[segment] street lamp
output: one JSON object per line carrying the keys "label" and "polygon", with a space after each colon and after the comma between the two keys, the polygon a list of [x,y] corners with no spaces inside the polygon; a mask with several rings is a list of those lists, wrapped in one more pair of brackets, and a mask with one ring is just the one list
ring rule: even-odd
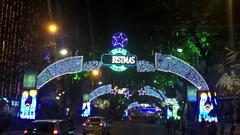
{"label": "street lamp", "polygon": [[183,49],[179,48],[177,48],[177,51],[180,53],[184,52],[183,51]]}
{"label": "street lamp", "polygon": [[68,54],[68,50],[66,49],[61,49],[59,53],[63,56],[66,56]]}
{"label": "street lamp", "polygon": [[58,96],[56,96],[56,100],[59,100],[61,98]]}
{"label": "street lamp", "polygon": [[101,81],[99,81],[98,84],[101,85],[104,83]]}
{"label": "street lamp", "polygon": [[48,30],[51,34],[55,34],[58,30],[58,28],[56,24],[52,23],[48,25]]}
{"label": "street lamp", "polygon": [[91,72],[93,76],[99,76],[100,72],[99,70],[94,70]]}

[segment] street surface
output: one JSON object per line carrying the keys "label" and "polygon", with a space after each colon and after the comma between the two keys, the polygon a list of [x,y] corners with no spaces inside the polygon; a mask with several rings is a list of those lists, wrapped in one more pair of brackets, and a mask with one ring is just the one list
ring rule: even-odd
{"label": "street surface", "polygon": [[[111,124],[110,135],[167,135],[167,130],[165,126],[163,125],[157,124],[153,124],[133,122],[115,121]],[[19,131],[17,132],[15,131],[11,131],[13,132],[3,133],[0,135],[22,135],[23,131]],[[80,129],[78,129],[77,132],[80,135],[82,135],[82,130]],[[176,134],[180,134],[178,133],[176,132]]]}
{"label": "street surface", "polygon": [[167,135],[167,130],[164,125],[149,124],[143,123],[139,123],[121,122],[113,122],[111,127],[110,134],[113,135]]}

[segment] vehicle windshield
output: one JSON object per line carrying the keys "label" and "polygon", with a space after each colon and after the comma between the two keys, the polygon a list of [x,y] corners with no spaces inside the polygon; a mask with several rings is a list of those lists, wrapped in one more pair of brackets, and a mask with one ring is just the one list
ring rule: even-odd
{"label": "vehicle windshield", "polygon": [[90,118],[86,121],[91,122],[101,122],[101,118]]}

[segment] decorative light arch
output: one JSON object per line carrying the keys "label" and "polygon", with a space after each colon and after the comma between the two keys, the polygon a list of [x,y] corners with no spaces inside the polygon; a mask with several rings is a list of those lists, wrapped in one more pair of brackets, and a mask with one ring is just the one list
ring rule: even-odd
{"label": "decorative light arch", "polygon": [[163,101],[165,101],[166,97],[161,90],[157,89],[153,87],[147,86],[145,86],[144,89],[145,95],[150,96],[152,96],[159,99]]}
{"label": "decorative light arch", "polygon": [[36,88],[39,89],[47,83],[52,80],[60,76],[68,74],[72,74],[77,73],[82,71],[82,68],[83,56],[76,56],[74,57],[69,57],[58,61],[52,64],[42,71],[37,77]]}
{"label": "decorative light arch", "polygon": [[[137,68],[137,72],[153,72],[157,71],[168,72],[175,74],[187,80],[200,90],[209,90],[208,86],[206,82],[200,74],[191,66],[182,60],[176,57],[169,55],[159,53],[155,53],[155,66],[153,63],[144,60],[138,61],[136,66]],[[83,56],[74,56],[76,57],[71,57],[60,60],[52,64],[42,71],[37,77],[37,79],[36,88],[39,89],[48,82],[60,76],[67,74],[72,74],[77,73],[83,71],[87,71],[87,72],[98,69],[102,67],[102,62],[100,61],[90,61],[83,64]]]}
{"label": "decorative light arch", "polygon": [[182,60],[176,57],[169,55],[158,53],[156,53],[155,56],[155,69],[159,71],[165,72],[169,72],[177,75],[187,80],[193,84],[199,90],[209,90],[209,88],[206,82],[203,78],[198,72],[197,70],[196,70],[191,66]]}
{"label": "decorative light arch", "polygon": [[93,91],[89,94],[89,102],[90,102],[96,98],[102,95],[109,94],[110,94],[112,89],[112,85],[111,84],[107,84],[109,85],[106,85],[99,87]]}

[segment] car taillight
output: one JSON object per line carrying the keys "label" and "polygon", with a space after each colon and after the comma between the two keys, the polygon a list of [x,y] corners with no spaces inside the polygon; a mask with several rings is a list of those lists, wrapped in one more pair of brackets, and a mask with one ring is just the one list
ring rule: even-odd
{"label": "car taillight", "polygon": [[24,134],[27,134],[28,132],[28,130],[24,130]]}
{"label": "car taillight", "polygon": [[102,127],[103,125],[103,123],[101,123],[98,125]]}
{"label": "car taillight", "polygon": [[86,123],[83,123],[83,126],[86,126]]}
{"label": "car taillight", "polygon": [[58,134],[58,129],[54,129],[53,132],[54,135]]}

